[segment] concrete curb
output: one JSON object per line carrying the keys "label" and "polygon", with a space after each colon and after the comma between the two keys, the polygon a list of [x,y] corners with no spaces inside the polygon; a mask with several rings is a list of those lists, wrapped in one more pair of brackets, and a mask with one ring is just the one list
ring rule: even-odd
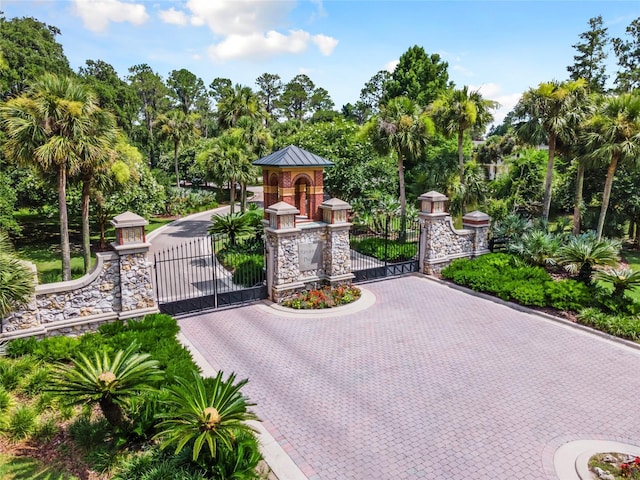
{"label": "concrete curb", "polygon": [[554,462],[556,473],[561,480],[590,480],[594,477],[588,468],[588,461],[591,456],[598,453],[610,453],[617,452],[636,456],[640,456],[640,446],[615,441],[599,440],[579,440],[566,443],[558,448],[554,455]]}
{"label": "concrete curb", "polygon": [[413,273],[414,276],[446,286],[455,290],[505,306],[524,313],[532,314],[551,321],[597,336],[609,341],[632,348],[636,350],[640,351],[640,343],[633,342],[629,340],[623,339],[581,324],[577,323],[543,312],[534,309],[501,299],[485,293],[477,292],[466,287],[462,286],[434,277],[419,273]]}
{"label": "concrete curb", "polygon": [[[307,480],[307,478],[279,444],[276,440],[260,422],[253,421],[248,423],[256,430],[264,460],[279,480]],[[178,333],[178,341],[189,350],[195,362],[202,370],[202,375],[213,377],[217,374],[217,370],[213,368],[200,352],[196,349],[182,333]]]}

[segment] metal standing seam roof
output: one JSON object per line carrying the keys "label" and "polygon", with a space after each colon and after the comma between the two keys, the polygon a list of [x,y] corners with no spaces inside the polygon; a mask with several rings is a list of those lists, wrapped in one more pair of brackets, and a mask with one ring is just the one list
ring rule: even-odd
{"label": "metal standing seam roof", "polygon": [[289,167],[307,167],[314,166],[329,167],[334,165],[334,163],[326,159],[293,145],[291,145],[253,162],[253,165],[262,166]]}

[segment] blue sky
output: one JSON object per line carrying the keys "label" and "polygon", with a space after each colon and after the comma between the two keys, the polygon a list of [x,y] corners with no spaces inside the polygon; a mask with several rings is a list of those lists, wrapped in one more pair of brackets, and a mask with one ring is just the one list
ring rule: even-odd
{"label": "blue sky", "polygon": [[[185,68],[202,78],[207,86],[217,76],[255,88],[255,79],[264,72],[279,74],[285,83],[298,73],[306,73],[316,85],[328,90],[338,109],[346,102],[355,102],[364,83],[379,70],[392,67],[402,53],[413,45],[420,45],[429,53],[439,53],[449,64],[450,77],[458,87],[465,85],[480,89],[486,97],[503,104],[496,116],[499,120],[512,108],[523,91],[544,81],[567,78],[566,66],[572,63],[574,51],[571,45],[579,42],[579,34],[587,30],[590,17],[602,15],[611,36],[622,37],[628,24],[640,15],[640,1],[502,1],[302,0],[298,1],[234,0],[0,0],[0,8],[7,18],[29,16],[59,28],[63,34],[57,38],[75,70],[88,59],[105,61],[113,65],[123,78],[132,64],[147,63],[165,79],[171,70]],[[610,52],[611,75],[615,75],[615,60]]]}

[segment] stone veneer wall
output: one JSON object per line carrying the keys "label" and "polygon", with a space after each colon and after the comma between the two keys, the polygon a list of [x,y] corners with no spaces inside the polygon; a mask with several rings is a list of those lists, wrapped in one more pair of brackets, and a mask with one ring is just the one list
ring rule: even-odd
{"label": "stone veneer wall", "polygon": [[66,335],[75,335],[94,330],[102,323],[122,319],[138,317],[158,311],[151,280],[151,273],[147,262],[146,253],[128,253],[109,252],[96,254],[96,263],[92,271],[80,279],[36,286],[34,296],[27,306],[21,310],[11,313],[2,320],[3,332],[0,336],[3,339],[29,336]]}
{"label": "stone veneer wall", "polygon": [[456,258],[462,258],[475,257],[489,252],[488,245],[488,224],[478,225],[465,224],[463,220],[464,229],[458,230],[454,228],[451,217],[446,213],[427,214],[423,212],[419,214],[422,233],[420,247],[421,251],[420,258],[421,263],[420,269],[423,273],[432,274],[438,273]]}
{"label": "stone veneer wall", "polygon": [[[280,229],[265,228],[265,240],[273,258],[271,291],[270,296],[271,300],[278,303],[294,296],[302,291],[317,288],[328,284],[333,285],[350,284],[353,277],[351,270],[349,239],[348,235],[350,224],[333,225],[322,222],[315,222],[307,224],[299,224],[296,228]],[[299,245],[312,244],[321,242],[322,258],[318,268],[300,271]]]}

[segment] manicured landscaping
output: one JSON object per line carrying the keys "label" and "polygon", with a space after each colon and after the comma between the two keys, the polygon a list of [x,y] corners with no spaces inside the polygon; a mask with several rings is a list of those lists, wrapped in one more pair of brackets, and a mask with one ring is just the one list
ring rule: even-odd
{"label": "manicured landscaping", "polygon": [[[6,347],[7,356],[0,358],[0,433],[10,447],[11,458],[0,459],[0,469],[9,479],[12,472],[43,472],[61,480],[80,478],[122,479],[135,478],[175,478],[198,479],[260,478],[256,469],[261,458],[254,434],[244,421],[255,418],[250,409],[252,405],[240,392],[247,380],[237,380],[234,374],[227,376],[220,372],[214,379],[203,379],[189,352],[176,340],[177,322],[169,316],[158,314],[136,321],[103,324],[98,332],[75,337],[51,337],[38,341],[33,338],[13,340]],[[44,461],[48,468],[42,467],[36,460]],[[59,466],[60,470],[46,470],[51,466]],[[200,399],[197,405],[190,402],[196,397]],[[37,478],[18,475],[14,478]],[[97,472],[100,476],[92,476],[91,471]]]}
{"label": "manicured landscaping", "polygon": [[321,288],[305,291],[289,299],[282,302],[283,306],[295,309],[323,309],[336,307],[354,302],[361,297],[361,290],[356,287],[344,287],[346,286],[334,287],[326,286]]}

